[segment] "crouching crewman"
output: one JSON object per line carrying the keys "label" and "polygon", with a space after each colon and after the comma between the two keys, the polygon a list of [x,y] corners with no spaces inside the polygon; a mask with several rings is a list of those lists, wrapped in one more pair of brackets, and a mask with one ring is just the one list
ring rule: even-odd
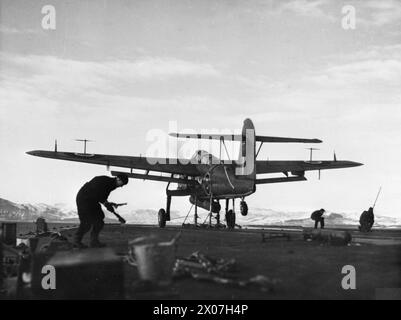
{"label": "crouching crewman", "polygon": [[315,210],[311,215],[311,219],[315,221],[315,223],[314,228],[317,229],[319,222],[320,224],[321,229],[324,229],[324,218],[323,216],[325,212],[325,209]]}
{"label": "crouching crewman", "polygon": [[102,247],[106,246],[99,241],[99,235],[104,225],[104,218],[105,216],[100,204],[103,204],[109,211],[114,212],[113,205],[107,201],[109,194],[118,187],[122,187],[128,183],[128,177],[124,175],[120,175],[116,177],[98,176],[83,185],[77,195],[76,200],[78,215],[80,220],[80,224],[75,236],[74,243],[74,247],[79,248],[83,248],[87,247],[81,242],[84,236],[91,228],[92,230],[90,236],[90,247]]}

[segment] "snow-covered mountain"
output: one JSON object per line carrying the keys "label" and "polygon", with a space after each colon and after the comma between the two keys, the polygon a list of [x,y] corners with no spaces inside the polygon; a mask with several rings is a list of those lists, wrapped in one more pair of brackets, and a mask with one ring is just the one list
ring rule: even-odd
{"label": "snow-covered mountain", "polygon": [[[19,204],[0,198],[0,220],[18,220],[31,221],[35,220],[39,217],[43,217],[50,221],[68,221],[72,219],[77,220],[77,215],[75,209],[71,208],[64,204],[59,203],[54,205],[49,205],[41,203],[37,204]],[[249,213],[245,218],[237,213],[237,222],[241,225],[274,225],[311,226],[310,212],[301,211],[293,212],[278,211],[270,209],[256,208],[250,208]],[[157,224],[158,219],[157,210],[149,209],[139,209],[133,210],[123,207],[118,211],[129,223],[138,224]],[[358,225],[360,213],[345,213],[327,212],[325,215],[326,221],[326,225]],[[401,223],[400,219],[389,217],[375,215],[375,226],[382,227],[401,227]],[[170,225],[180,225],[184,222],[187,212],[171,211],[171,218]],[[203,222],[206,218],[208,214],[205,210],[198,210],[199,222]],[[113,215],[104,210],[109,221],[114,221],[115,219]],[[186,223],[193,223],[193,211],[186,220]],[[224,221],[224,214],[221,214],[221,220]]]}
{"label": "snow-covered mountain", "polygon": [[[313,222],[310,218],[311,213],[302,211],[296,212],[292,212],[276,211],[271,209],[255,208],[250,208],[249,213],[245,218],[237,213],[237,223],[241,225],[283,225],[311,227]],[[326,225],[336,226],[359,225],[359,221],[360,213],[341,213],[327,212],[325,216]],[[148,224],[157,224],[157,210],[146,209],[148,210],[135,210],[128,213],[121,211],[121,213],[129,223]],[[401,227],[401,220],[395,218],[375,215],[375,227]],[[186,215],[178,211],[171,211],[171,221],[167,224],[174,225],[180,225],[184,222]],[[206,218],[208,214],[205,210],[198,210],[199,219],[198,222],[203,222]],[[186,220],[186,223],[193,223],[193,211]],[[221,220],[224,221],[224,214],[221,214]]]}
{"label": "snow-covered mountain", "polygon": [[19,204],[0,198],[0,219],[9,220],[34,220],[39,217],[43,217],[50,221],[57,221],[66,219],[76,217],[76,213],[74,211],[70,210],[64,205],[61,204],[49,205],[41,203],[37,204]]}
{"label": "snow-covered mountain", "polygon": [[[311,212],[300,211],[296,212],[286,212],[260,208],[251,208],[247,217],[238,216],[238,219],[241,224],[248,225],[275,225],[310,226],[314,223],[310,218]],[[326,225],[338,226],[347,225],[359,225],[359,220],[361,212],[359,213],[348,213],[340,212],[340,213],[329,211],[324,214]],[[380,227],[392,227],[401,226],[401,220],[396,218],[375,215],[375,226]]]}

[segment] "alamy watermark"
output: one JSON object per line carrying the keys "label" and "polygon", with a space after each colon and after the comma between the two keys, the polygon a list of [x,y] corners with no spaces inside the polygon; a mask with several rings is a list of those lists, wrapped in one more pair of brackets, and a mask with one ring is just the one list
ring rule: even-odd
{"label": "alamy watermark", "polygon": [[50,265],[44,265],[42,268],[41,273],[44,274],[43,279],[42,277],[41,285],[44,290],[55,290],[56,288],[56,270],[54,266]]}
{"label": "alamy watermark", "polygon": [[46,5],[42,7],[41,12],[44,15],[41,22],[41,25],[44,30],[56,30],[56,10],[54,6],[52,5]]}
{"label": "alamy watermark", "polygon": [[[163,164],[204,164],[208,165],[229,164],[237,164],[236,175],[249,175],[254,171],[255,149],[255,133],[254,129],[246,129],[244,134],[224,129],[203,129],[198,132],[192,129],[179,130],[183,132],[177,136],[178,129],[178,125],[176,121],[169,121],[168,132],[158,129],[152,129],[147,132],[146,139],[150,144],[146,152],[146,159],[148,163],[152,165]],[[172,158],[167,158],[165,154],[174,154]],[[172,136],[168,135],[172,132]]]}
{"label": "alamy watermark", "polygon": [[343,15],[343,17],[341,21],[342,28],[345,30],[355,30],[356,28],[356,9],[354,6],[350,5],[346,5],[344,6],[343,6],[341,11]]}
{"label": "alamy watermark", "polygon": [[341,285],[344,290],[355,290],[356,288],[356,270],[354,266],[350,265],[346,265],[342,267],[341,273],[346,275],[342,278]]}

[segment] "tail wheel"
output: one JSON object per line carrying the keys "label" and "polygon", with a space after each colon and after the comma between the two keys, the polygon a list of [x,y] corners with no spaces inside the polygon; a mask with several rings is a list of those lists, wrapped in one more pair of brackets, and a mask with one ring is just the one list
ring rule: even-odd
{"label": "tail wheel", "polygon": [[240,211],[242,216],[246,216],[248,213],[248,207],[246,202],[245,201],[241,201],[240,204]]}
{"label": "tail wheel", "polygon": [[234,229],[236,220],[235,213],[233,210],[229,210],[226,214],[226,223],[228,228],[230,229]]}
{"label": "tail wheel", "polygon": [[164,228],[166,225],[166,217],[167,219],[166,211],[162,208],[161,208],[158,213],[158,224],[160,228]]}

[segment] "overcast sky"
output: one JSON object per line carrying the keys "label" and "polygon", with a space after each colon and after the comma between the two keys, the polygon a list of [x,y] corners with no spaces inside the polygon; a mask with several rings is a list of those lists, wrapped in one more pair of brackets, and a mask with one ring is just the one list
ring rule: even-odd
{"label": "overcast sky", "polygon": [[[315,158],[332,160],[335,149],[338,159],[362,162],[362,167],[322,172],[322,180],[318,181],[316,172],[307,174],[308,182],[262,185],[247,200],[250,207],[300,211],[323,207],[336,212],[360,212],[372,204],[380,185],[383,190],[376,213],[401,218],[401,176],[399,168],[401,136],[401,1],[338,1],[320,0],[258,1],[152,0],[134,1],[42,1],[0,0],[0,197],[19,202],[65,203],[74,207],[75,195],[81,185],[96,175],[107,174],[106,167],[36,158],[26,155],[26,151],[38,149],[52,150],[55,138],[59,143],[59,151],[82,151],[82,146],[73,140],[79,137],[96,140],[88,146],[89,152],[124,155],[146,154],[152,142],[148,136],[152,129],[168,132],[170,122],[176,123],[179,130],[239,130],[247,116],[254,121],[257,134],[323,139]],[[147,208],[156,209],[165,206],[165,183],[131,180],[128,186],[113,193],[110,200],[129,202],[131,209]],[[260,159],[308,159],[308,145],[288,144],[279,146],[264,144]],[[56,30],[43,30],[41,7],[49,4],[56,8]],[[353,5],[356,10],[356,29],[346,30],[342,27],[343,5]],[[189,209],[188,199],[174,198],[172,207],[184,213]],[[162,152],[174,157],[174,151],[166,148]]]}

